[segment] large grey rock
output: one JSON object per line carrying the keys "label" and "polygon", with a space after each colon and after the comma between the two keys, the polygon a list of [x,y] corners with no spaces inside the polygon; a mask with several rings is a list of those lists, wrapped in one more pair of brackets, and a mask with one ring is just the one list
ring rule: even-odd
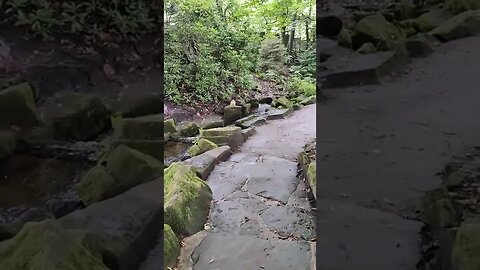
{"label": "large grey rock", "polygon": [[293,108],[278,109],[272,108],[267,112],[266,118],[268,119],[266,120],[273,120],[284,119],[291,115],[293,112]]}
{"label": "large grey rock", "polygon": [[162,192],[163,184],[163,180],[159,179],[138,186],[120,195],[107,200],[92,204],[84,209],[76,211],[58,220],[62,226],[68,229],[78,229],[85,230],[91,234],[94,238],[99,240],[102,245],[104,262],[110,269],[127,270],[137,270],[140,263],[144,258],[145,254],[155,245],[156,239],[161,230],[163,222],[163,196],[159,196]]}
{"label": "large grey rock", "polygon": [[425,57],[432,53],[439,42],[433,37],[429,35],[425,34],[419,34],[409,38],[407,41],[407,49],[410,57]]}
{"label": "large grey rock", "polygon": [[319,81],[324,88],[335,88],[356,86],[361,85],[376,84],[381,83],[382,77],[394,71],[398,68],[406,64],[407,60],[403,54],[392,51],[380,52],[369,54],[361,54],[338,48],[332,51],[332,56],[322,65],[325,67],[325,71],[320,71],[319,77],[320,77]]}
{"label": "large grey rock", "polygon": [[202,179],[206,180],[216,165],[221,162],[227,159],[231,154],[231,148],[228,146],[222,146],[217,148],[210,150],[204,153],[186,160],[183,163],[193,166],[200,174]]}
{"label": "large grey rock", "polygon": [[230,106],[226,106],[224,110],[224,124],[227,125],[233,124],[235,121],[241,118],[242,118],[243,114],[242,106],[232,105],[228,105]]}
{"label": "large grey rock", "polygon": [[434,36],[443,42],[466,37],[476,35],[480,33],[480,10],[469,10],[471,11],[466,11],[442,23],[442,24],[430,31],[430,34]]}
{"label": "large grey rock", "polygon": [[119,138],[124,139],[147,140],[157,140],[161,139],[163,135],[162,131],[164,126],[164,119],[162,114],[155,115],[151,115],[133,118],[124,118],[119,120],[115,128],[115,132],[117,133]]}
{"label": "large grey rock", "polygon": [[232,149],[240,145],[244,142],[244,138],[240,127],[232,126],[228,126],[226,127],[218,128],[203,130],[202,137],[210,141],[211,141],[220,146],[229,145]]}
{"label": "large grey rock", "polygon": [[29,83],[23,83],[8,88],[4,90],[0,90],[0,127],[9,128],[12,126],[27,127],[35,125],[38,121],[38,117],[37,117],[33,91]]}
{"label": "large grey rock", "polygon": [[81,94],[73,92],[59,92],[50,100],[49,100],[45,109],[45,120],[48,125],[52,127],[54,138],[60,140],[88,140],[94,138],[111,127],[110,112],[103,102],[97,97],[90,95]]}
{"label": "large grey rock", "polygon": [[266,118],[262,116],[252,115],[245,117],[235,121],[235,125],[236,125],[242,128],[246,129],[246,128],[259,126],[266,123]]}

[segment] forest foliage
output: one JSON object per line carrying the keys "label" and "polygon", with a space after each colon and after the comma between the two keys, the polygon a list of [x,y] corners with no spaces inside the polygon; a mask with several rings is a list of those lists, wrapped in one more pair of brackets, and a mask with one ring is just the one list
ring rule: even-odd
{"label": "forest foliage", "polygon": [[310,0],[168,0],[165,3],[165,91],[168,98],[176,103],[193,102],[208,102],[224,100],[248,91],[256,87],[254,77],[276,82],[286,88],[302,87],[311,92],[315,74],[315,2]]}

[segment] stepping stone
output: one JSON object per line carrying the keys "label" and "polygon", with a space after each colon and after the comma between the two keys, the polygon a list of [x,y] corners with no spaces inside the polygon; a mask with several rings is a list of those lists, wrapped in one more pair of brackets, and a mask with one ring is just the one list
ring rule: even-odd
{"label": "stepping stone", "polygon": [[246,117],[245,117],[235,121],[235,125],[236,125],[244,129],[251,127],[254,127],[262,125],[266,123],[266,118],[261,116],[251,115]]}
{"label": "stepping stone", "polygon": [[192,259],[194,263],[193,269],[198,270],[227,269],[231,270],[262,269],[258,266],[261,266],[265,269],[286,270],[310,270],[310,246],[308,242],[298,241],[282,240],[271,237],[264,239],[249,235],[238,235],[227,233],[209,233],[195,250],[192,255]]}
{"label": "stepping stone", "polygon": [[332,53],[334,54],[322,65],[326,68],[324,71],[320,71],[320,80],[319,81],[324,88],[337,88],[373,84],[380,84],[383,76],[388,74],[406,63],[407,59],[399,53],[392,51],[385,51],[369,54],[361,54],[342,49],[336,48]]}
{"label": "stepping stone", "polygon": [[264,230],[260,225],[264,222],[258,217],[258,213],[265,211],[268,207],[263,203],[259,197],[243,191],[236,191],[221,201],[213,204],[212,208],[210,212],[209,220],[215,232],[227,232],[242,235],[259,235]]}
{"label": "stepping stone", "polygon": [[283,237],[288,237],[292,236],[297,238],[301,238],[308,241],[312,240],[316,238],[316,234],[314,221],[312,218],[312,214],[303,209],[298,208],[291,205],[285,205],[283,206],[272,206],[268,209],[260,214],[260,216],[263,221],[272,232],[274,232]]}
{"label": "stepping stone", "polygon": [[271,108],[267,113],[267,117],[266,115],[267,120],[273,120],[284,119],[291,115],[293,113],[293,109],[292,108],[280,109]]}
{"label": "stepping stone", "polygon": [[206,180],[216,165],[221,162],[227,159],[231,154],[231,148],[228,146],[222,146],[217,148],[216,148],[199,155],[183,161],[184,164],[192,165],[200,173],[202,180]]}

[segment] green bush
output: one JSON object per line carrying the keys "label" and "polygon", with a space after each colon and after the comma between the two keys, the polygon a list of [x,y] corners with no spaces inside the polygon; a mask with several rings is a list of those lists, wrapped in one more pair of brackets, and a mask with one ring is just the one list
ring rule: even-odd
{"label": "green bush", "polygon": [[277,38],[273,38],[271,39],[267,39],[262,42],[259,53],[260,60],[259,61],[259,67],[260,71],[265,72],[267,77],[272,74],[276,74],[284,76],[288,74],[286,66],[287,60],[287,51],[281,40]]}
{"label": "green bush", "polygon": [[316,89],[315,80],[312,78],[308,78],[292,77],[289,82],[287,88],[288,89],[290,93],[292,93],[296,95],[300,95],[311,96],[316,94]]}
{"label": "green bush", "polygon": [[134,37],[149,32],[162,30],[157,26],[161,25],[161,7],[155,5],[153,0],[114,0],[110,1],[90,0],[75,0],[65,1],[43,0],[7,0],[4,2],[5,10],[5,14],[3,14],[9,21],[19,26],[28,26],[34,35],[49,38],[54,34],[80,34],[94,42],[101,40],[117,40],[129,37]]}

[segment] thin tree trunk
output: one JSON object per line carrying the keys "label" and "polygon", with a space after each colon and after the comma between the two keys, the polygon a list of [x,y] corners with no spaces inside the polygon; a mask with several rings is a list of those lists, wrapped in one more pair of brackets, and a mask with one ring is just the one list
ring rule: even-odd
{"label": "thin tree trunk", "polygon": [[294,47],[294,39],[295,35],[296,21],[297,14],[295,13],[294,17],[290,30],[289,36],[289,40],[287,48],[288,53],[292,56],[294,55],[293,51]]}
{"label": "thin tree trunk", "polygon": [[284,27],[286,26],[282,27],[281,32],[281,37],[283,45],[286,47],[288,46],[288,38],[286,32],[286,27]]}

